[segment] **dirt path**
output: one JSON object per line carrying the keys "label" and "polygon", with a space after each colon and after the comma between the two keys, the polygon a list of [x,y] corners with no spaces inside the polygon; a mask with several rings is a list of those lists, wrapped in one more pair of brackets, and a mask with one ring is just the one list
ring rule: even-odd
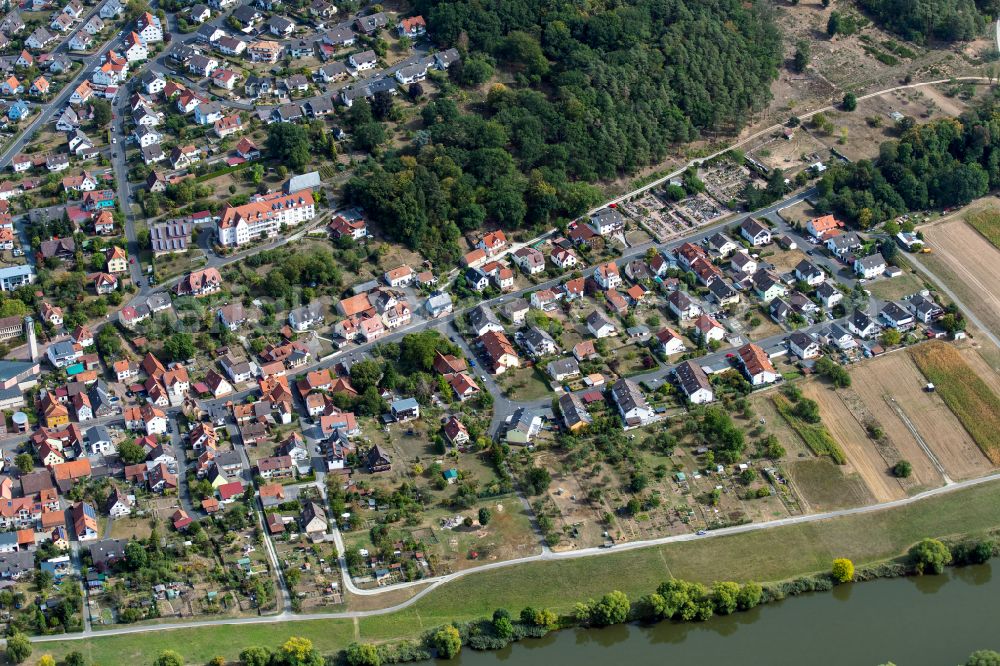
{"label": "dirt path", "polygon": [[878,502],[889,501],[905,497],[906,493],[897,481],[889,475],[888,466],[860,425],[833,390],[814,382],[802,384],[803,394],[819,403],[824,422],[833,437],[842,447],[850,464],[862,479]]}
{"label": "dirt path", "polygon": [[943,483],[942,477],[918,444],[909,430],[885,401],[884,397],[891,392],[891,372],[889,385],[883,383],[884,364],[882,358],[872,362],[860,364],[851,370],[853,382],[852,386],[883,430],[887,438],[893,442],[901,457],[911,463],[913,470],[913,476],[922,486],[937,486]]}

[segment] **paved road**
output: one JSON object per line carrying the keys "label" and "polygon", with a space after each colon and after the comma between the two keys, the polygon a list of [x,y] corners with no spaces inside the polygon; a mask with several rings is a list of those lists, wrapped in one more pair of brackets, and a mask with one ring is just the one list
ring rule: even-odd
{"label": "paved road", "polygon": [[[29,143],[38,129],[48,123],[64,108],[76,87],[85,80],[89,79],[94,67],[99,64],[103,53],[121,44],[122,40],[116,33],[114,37],[104,44],[92,55],[79,59],[83,66],[74,78],[69,82],[65,86],[54,99],[42,107],[42,112],[33,119],[19,137],[7,150],[0,155],[0,171],[9,166],[13,157],[23,150],[24,146]],[[77,31],[73,29],[52,53],[67,52],[69,39]],[[99,10],[95,9],[89,13],[87,19]]]}
{"label": "paved road", "polygon": [[[873,513],[906,506],[934,497],[1000,480],[1000,472],[983,477],[959,482],[920,493],[903,499],[855,508],[792,517],[761,523],[752,523],[710,531],[705,535],[687,534],[621,544],[611,548],[592,548],[555,553],[547,550],[537,555],[500,562],[489,563],[475,568],[417,582],[428,586],[407,600],[390,607],[374,610],[307,614],[303,615],[284,612],[276,615],[250,618],[194,621],[174,624],[146,625],[70,634],[31,637],[32,642],[39,643],[82,640],[104,636],[113,636],[220,625],[265,624],[331,619],[348,619],[390,614],[409,607],[440,586],[466,576],[485,571],[500,569],[531,562],[569,560],[610,555],[621,552],[683,542],[687,542],[789,526],[821,522],[837,518]],[[400,586],[393,586],[380,591],[396,590]]]}
{"label": "paved road", "polygon": [[[134,285],[140,285],[143,277],[137,233],[135,225],[135,217],[132,201],[128,167],[125,158],[126,135],[123,129],[126,119],[130,117],[128,110],[128,102],[129,94],[125,86],[130,86],[132,81],[137,81],[145,69],[144,64],[130,73],[129,82],[124,85],[116,97],[113,104],[115,119],[112,123],[112,135],[114,142],[111,147],[111,162],[115,177],[117,197],[124,215],[128,255],[130,259],[129,272]],[[141,297],[144,293],[143,287],[138,292]]]}

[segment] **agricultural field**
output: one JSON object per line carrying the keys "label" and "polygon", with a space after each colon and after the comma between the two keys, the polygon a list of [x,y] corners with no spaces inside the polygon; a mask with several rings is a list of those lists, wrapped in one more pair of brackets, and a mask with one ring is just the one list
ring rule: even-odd
{"label": "agricultural field", "polygon": [[995,247],[1000,248],[1000,211],[991,208],[972,212],[966,215],[966,221],[987,240]]}
{"label": "agricultural field", "polygon": [[936,276],[947,284],[966,307],[970,308],[991,330],[1000,330],[1000,250],[993,246],[978,232],[958,217],[944,222],[927,226],[922,229],[932,253],[920,255],[920,261]]}
{"label": "agricultural field", "polygon": [[809,382],[802,385],[803,395],[817,401],[824,424],[828,427],[831,435],[844,451],[846,462],[844,473],[849,475],[852,471],[860,477],[868,488],[875,501],[880,503],[905,497],[906,493],[898,482],[889,475],[889,466],[876,449],[872,440],[859,422],[854,417],[833,389],[818,382]]}
{"label": "agricultural field", "polygon": [[994,464],[1000,464],[1000,400],[988,384],[975,374],[959,352],[949,345],[937,342],[932,342],[910,349],[910,355],[924,376],[935,385],[937,394],[953,412],[986,457]]}
{"label": "agricultural field", "polygon": [[792,489],[801,498],[806,512],[815,513],[874,503],[874,498],[864,480],[857,473],[848,473],[844,466],[835,465],[827,458],[810,458],[791,462],[783,465],[792,483]]}
{"label": "agricultural field", "polygon": [[911,477],[894,479],[908,494],[942,485],[943,479],[942,474],[900,418],[894,407],[898,406],[886,399],[888,392],[895,388],[891,381],[887,382],[881,375],[880,359],[873,362],[857,364],[851,371],[853,382],[851,388],[838,390],[836,396],[848,410],[852,418],[863,427],[871,445],[883,462],[881,473],[888,478],[892,466],[902,460],[909,462],[912,468]]}
{"label": "agricultural field", "polygon": [[[894,353],[859,364],[851,369],[852,386],[898,451],[901,458],[910,461],[914,468],[914,475],[929,485],[941,485],[927,466],[928,462],[954,480],[959,480],[979,476],[989,471],[991,466],[964,428],[939,395],[924,391],[926,380],[912,361],[909,354]],[[925,349],[936,347],[939,343],[926,343],[912,349],[911,353],[921,353]],[[923,450],[924,444],[940,464],[936,464]],[[969,371],[970,379],[976,375]]]}

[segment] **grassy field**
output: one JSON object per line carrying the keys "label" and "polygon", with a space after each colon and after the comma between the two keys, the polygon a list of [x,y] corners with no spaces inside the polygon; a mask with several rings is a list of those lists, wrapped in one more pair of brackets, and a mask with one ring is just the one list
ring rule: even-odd
{"label": "grassy field", "polygon": [[993,245],[1000,249],[1000,212],[992,208],[971,213],[966,216],[966,221]]}
{"label": "grassy field", "polygon": [[803,439],[814,454],[820,456],[829,455],[832,460],[838,464],[846,463],[846,457],[842,449],[832,437],[826,427],[821,423],[812,424],[804,421],[793,414],[791,402],[782,395],[775,394],[772,398],[775,407],[778,412],[795,432]]}
{"label": "grassy field", "polygon": [[548,382],[550,381],[540,368],[536,366],[509,370],[498,378],[498,383],[508,397],[521,401],[532,401],[542,398],[551,393],[551,389]]}
{"label": "grassy field", "polygon": [[955,348],[943,343],[933,342],[911,348],[910,354],[921,371],[935,386],[939,395],[953,412],[985,455],[995,464],[1000,464],[1000,399],[980,377],[970,367]]}
{"label": "grassy field", "polygon": [[722,579],[772,581],[827,570],[833,557],[850,557],[858,564],[895,557],[921,538],[975,534],[1000,527],[996,506],[1000,501],[1000,483],[991,482],[898,508],[797,525],[560,562],[530,563],[468,576],[440,588],[401,612],[352,620],[312,620],[265,625],[226,625],[36,645],[34,658],[47,653],[60,657],[72,650],[80,650],[96,663],[148,663],[164,649],[178,649],[190,664],[201,664],[218,654],[234,660],[241,648],[250,645],[276,646],[292,635],[308,637],[322,650],[329,653],[355,640],[378,641],[412,636],[449,620],[475,618],[501,606],[517,611],[529,604],[568,612],[576,601],[596,597],[612,589],[620,589],[635,599],[669,576],[707,582]]}
{"label": "grassy field", "polygon": [[794,489],[804,504],[807,512],[820,512],[840,509],[874,503],[875,498],[859,474],[855,473],[848,473],[844,466],[835,465],[828,457],[818,458],[811,458],[784,463],[784,468],[791,480]]}
{"label": "grassy field", "polygon": [[918,292],[925,288],[924,282],[915,274],[905,271],[902,275],[892,278],[881,279],[865,286],[873,297],[885,300],[897,300]]}

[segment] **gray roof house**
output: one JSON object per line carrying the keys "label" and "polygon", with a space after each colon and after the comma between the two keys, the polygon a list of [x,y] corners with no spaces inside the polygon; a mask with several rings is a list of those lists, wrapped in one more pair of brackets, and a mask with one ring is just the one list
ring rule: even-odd
{"label": "gray roof house", "polygon": [[320,302],[313,302],[309,304],[292,310],[289,314],[288,319],[289,323],[295,331],[300,332],[306,331],[315,326],[322,324],[324,320],[323,308]]}

